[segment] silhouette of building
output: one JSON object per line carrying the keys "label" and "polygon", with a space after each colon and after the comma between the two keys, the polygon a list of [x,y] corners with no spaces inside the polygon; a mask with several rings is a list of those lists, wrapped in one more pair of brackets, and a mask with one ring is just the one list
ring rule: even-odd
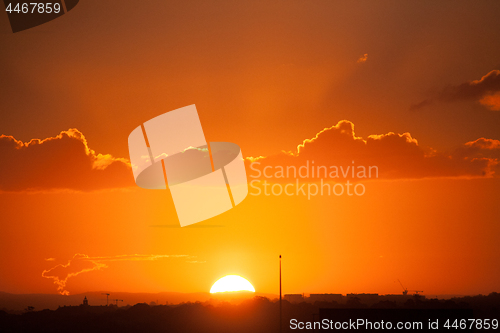
{"label": "silhouette of building", "polygon": [[88,301],[85,295],[83,302],[82,306],[83,305],[84,306],[88,306]]}
{"label": "silhouette of building", "polygon": [[336,301],[334,302],[341,303],[343,300],[343,295],[341,294],[337,294],[325,293],[323,294],[310,294],[309,301],[309,302],[313,303],[317,301],[322,302],[331,302]]}
{"label": "silhouette of building", "polygon": [[413,297],[412,295],[396,294],[389,294],[385,295],[382,295],[381,298],[382,300],[394,302],[399,303],[403,303],[410,299],[414,298]]}
{"label": "silhouette of building", "polygon": [[308,297],[303,294],[284,294],[284,300],[295,304],[303,302],[309,303],[322,302],[336,302],[339,304],[345,304],[350,301],[355,302],[357,301],[363,304],[370,306],[379,302],[386,301],[400,303],[404,303],[408,300],[417,300],[421,301],[426,299],[425,295],[419,294],[408,295],[398,294],[393,294],[381,295],[374,293],[352,293],[344,295],[342,294],[325,293],[321,294],[310,294]]}
{"label": "silhouette of building", "polygon": [[304,296],[301,294],[285,294],[283,299],[291,303],[299,303],[304,302]]}
{"label": "silhouette of building", "polygon": [[380,301],[382,299],[380,299],[378,294],[372,294],[368,293],[354,294],[350,293],[352,294],[346,294],[346,297],[347,301],[352,298],[358,298],[361,302],[362,303],[369,305],[373,304]]}

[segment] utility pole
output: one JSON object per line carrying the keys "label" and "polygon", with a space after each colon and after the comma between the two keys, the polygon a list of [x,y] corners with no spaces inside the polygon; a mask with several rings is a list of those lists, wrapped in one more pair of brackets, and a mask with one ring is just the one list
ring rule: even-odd
{"label": "utility pole", "polygon": [[280,292],[280,333],[282,332],[282,290],[281,273],[281,254],[279,257],[279,274]]}

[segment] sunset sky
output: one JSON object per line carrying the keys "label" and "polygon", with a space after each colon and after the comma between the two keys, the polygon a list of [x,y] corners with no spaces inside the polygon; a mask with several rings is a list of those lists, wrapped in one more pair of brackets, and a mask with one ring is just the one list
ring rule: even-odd
{"label": "sunset sky", "polygon": [[[251,1],[111,1],[85,0],[61,18],[25,31],[12,34],[6,14],[0,14],[0,268],[0,291],[15,293],[75,293],[104,290],[134,292],[208,292],[215,281],[232,273],[250,280],[257,292],[278,294],[278,255],[283,255],[283,293],[402,293],[399,278],[408,289],[423,290],[425,295],[489,293],[500,289],[500,1]],[[362,181],[366,189],[364,196],[256,196],[251,194],[236,208],[201,223],[180,229],[173,202],[167,191],[141,189],[135,185],[130,167],[127,138],[133,129],[156,115],[195,103],[207,141],[227,141],[240,145],[251,181],[250,161],[260,161],[260,166],[301,165],[314,160],[316,165],[378,165],[379,178]]]}

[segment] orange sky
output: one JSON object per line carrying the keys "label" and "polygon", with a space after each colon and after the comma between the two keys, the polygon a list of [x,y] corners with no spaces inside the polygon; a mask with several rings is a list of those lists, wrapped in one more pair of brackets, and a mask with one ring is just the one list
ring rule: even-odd
{"label": "orange sky", "polygon": [[[59,267],[43,275],[58,276],[60,282],[69,273],[89,271],[70,277],[59,291],[206,292],[217,279],[229,273],[244,276],[262,293],[277,293],[277,255],[282,254],[284,293],[349,292],[400,293],[399,278],[408,289],[424,290],[428,294],[484,294],[500,289],[500,7],[496,2],[415,3],[375,2],[287,1],[244,5],[229,2],[176,3],[153,1],[139,9],[132,1],[81,1],[69,14],[31,30],[12,34],[5,15],[0,15],[0,291],[17,293],[58,293],[53,278],[43,278],[42,272],[67,262],[80,253],[67,268]],[[261,165],[301,165],[307,159],[326,165],[348,165],[354,159],[364,165],[379,165],[381,178],[365,181],[365,196],[249,196],[236,208],[192,227],[179,228],[172,201],[166,191],[143,190],[134,186],[128,164],[127,134],[149,118],[185,105],[196,104],[208,141],[228,141],[240,145],[244,157],[268,156]],[[99,170],[91,167],[97,161],[107,166]],[[297,150],[304,140],[318,137]]]}

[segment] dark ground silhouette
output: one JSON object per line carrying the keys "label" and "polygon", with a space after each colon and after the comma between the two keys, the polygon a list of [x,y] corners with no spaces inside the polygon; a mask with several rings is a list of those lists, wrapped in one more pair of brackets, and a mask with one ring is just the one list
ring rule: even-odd
{"label": "dark ground silhouette", "polygon": [[[237,304],[222,302],[215,305],[197,302],[174,305],[159,305],[153,306],[143,303],[128,307],[104,306],[75,306],[61,307],[55,311],[27,309],[24,314],[12,314],[0,310],[0,332],[150,332],[218,332],[279,332],[279,302],[262,297],[256,297]],[[292,304],[283,300],[283,332],[300,331],[290,329],[290,318],[305,322],[319,320],[320,309],[472,309],[475,318],[500,320],[500,293],[492,293],[486,296],[465,297],[445,300],[414,298],[402,303],[383,301],[368,306],[355,299],[343,304],[332,302],[321,302]]]}

